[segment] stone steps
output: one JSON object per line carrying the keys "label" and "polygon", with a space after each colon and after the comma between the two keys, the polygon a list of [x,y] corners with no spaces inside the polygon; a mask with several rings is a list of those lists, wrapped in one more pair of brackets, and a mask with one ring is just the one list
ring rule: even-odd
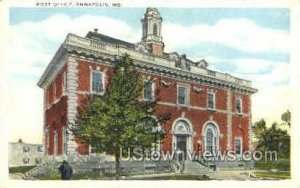
{"label": "stone steps", "polygon": [[213,170],[210,168],[203,165],[196,161],[185,161],[184,165],[184,169],[183,173],[186,174],[202,174],[213,173]]}

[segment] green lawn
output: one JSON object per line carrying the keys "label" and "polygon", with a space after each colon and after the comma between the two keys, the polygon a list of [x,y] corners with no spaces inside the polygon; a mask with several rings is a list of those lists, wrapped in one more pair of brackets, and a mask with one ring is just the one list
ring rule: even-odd
{"label": "green lawn", "polygon": [[[98,173],[82,173],[80,174],[74,174],[72,180],[114,180],[115,178],[115,176],[113,175],[101,175]],[[60,180],[61,178],[61,177],[60,173],[56,172],[49,175],[50,176],[45,175],[36,177],[34,178],[41,180]]]}
{"label": "green lawn", "polygon": [[145,180],[211,180],[208,176],[202,175],[204,176],[194,175],[171,175],[167,176],[158,176],[152,177],[136,178],[130,178],[130,177],[127,179],[132,180],[140,180],[138,179]]}
{"label": "green lawn", "polygon": [[260,170],[265,170],[278,169],[280,171],[290,171],[290,160],[288,159],[280,159],[277,161],[256,161],[254,167],[255,169]]}
{"label": "green lawn", "polygon": [[265,178],[270,178],[274,179],[272,178],[279,179],[288,179],[292,178],[290,176],[290,172],[258,172],[254,174],[258,177]]}
{"label": "green lawn", "polygon": [[19,167],[10,167],[9,169],[9,173],[23,173],[24,174],[28,171],[35,167],[36,166],[21,166]]}

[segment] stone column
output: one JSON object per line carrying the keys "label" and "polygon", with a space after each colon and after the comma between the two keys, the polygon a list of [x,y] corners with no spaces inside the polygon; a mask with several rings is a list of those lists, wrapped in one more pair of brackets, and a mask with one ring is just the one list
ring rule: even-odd
{"label": "stone column", "polygon": [[227,91],[227,150],[232,150],[232,91],[233,90],[229,89]]}
{"label": "stone column", "polygon": [[[68,99],[67,104],[68,102],[67,112],[68,122],[68,126],[72,126],[72,125],[75,121],[76,116],[77,112],[77,108],[78,104],[77,101],[78,95],[77,97],[78,79],[78,70],[77,68],[78,64],[74,58],[70,56],[67,60],[67,67],[68,65],[67,74],[67,93]],[[68,138],[66,138],[67,144],[67,155],[77,154],[76,150],[77,146],[77,145],[74,139],[74,135],[69,131]]]}

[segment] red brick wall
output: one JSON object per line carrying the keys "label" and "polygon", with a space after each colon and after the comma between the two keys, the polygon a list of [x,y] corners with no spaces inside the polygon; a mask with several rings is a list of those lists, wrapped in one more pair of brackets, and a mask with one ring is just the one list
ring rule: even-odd
{"label": "red brick wall", "polygon": [[[207,121],[212,120],[218,124],[221,133],[223,137],[219,139],[221,152],[227,149],[227,116],[226,112],[227,108],[227,91],[224,89],[215,88],[207,86],[201,84],[191,83],[184,81],[179,81],[172,79],[149,74],[141,73],[141,76],[150,77],[152,79],[156,79],[155,86],[157,93],[156,98],[161,102],[172,103],[169,105],[157,104],[155,114],[158,116],[162,114],[169,113],[172,117],[164,124],[164,128],[167,134],[163,146],[163,150],[167,151],[171,151],[172,147],[172,136],[171,131],[174,120],[180,117],[184,111],[184,117],[190,120],[192,124],[194,133],[193,140],[193,146],[194,150],[203,147],[198,145],[198,140],[203,143],[202,132],[202,128]],[[90,91],[90,72],[97,69],[105,73],[105,85],[107,86],[113,73],[113,68],[97,63],[97,64],[89,61],[77,60],[78,64],[78,107],[81,108],[85,105],[87,95]],[[235,105],[237,96],[242,98],[243,111],[243,115],[234,114],[232,118],[232,146],[234,150],[234,139],[238,136],[243,137],[243,149],[247,151],[248,147],[249,110],[250,99],[247,95],[236,93],[234,92],[232,96],[232,112],[236,112]],[[62,147],[60,127],[64,126],[58,121],[62,116],[66,117],[67,109],[67,98],[63,97],[59,102],[46,111],[46,121],[48,125],[56,125],[59,136],[59,146]],[[177,83],[190,85],[190,89],[189,93],[190,99],[189,101],[190,107],[180,107],[176,106],[177,100]],[[207,106],[207,94],[210,90],[215,93],[216,102],[215,106],[217,111],[212,111],[206,110]],[[57,99],[61,94],[62,70],[55,79],[54,82],[57,83]],[[82,154],[87,154],[89,150],[88,146],[86,146],[77,142],[78,146],[77,151]],[[53,103],[53,88],[51,83],[46,91],[50,93],[46,98],[50,104]],[[53,136],[50,130],[50,143],[49,154],[53,153]],[[171,84],[171,86],[167,87],[160,84],[161,79]],[[192,90],[194,86],[203,90],[199,93]],[[61,148],[59,148],[59,152],[62,152]],[[194,109],[194,107],[199,108],[201,109]],[[63,70],[67,69],[65,66]]]}
{"label": "red brick wall", "polygon": [[[58,137],[58,154],[62,154],[63,150],[63,140],[62,132],[63,126],[66,126],[67,114],[67,96],[63,96],[63,75],[67,70],[67,65],[65,65],[58,73],[54,78],[53,80],[44,91],[45,97],[44,96],[45,102],[45,122],[49,127],[49,138],[46,142],[46,146],[48,143],[48,149],[45,145],[45,147],[47,151],[51,156],[54,152],[54,131],[57,131]],[[54,87],[56,87],[56,94],[54,91]]]}
{"label": "red brick wall", "polygon": [[[55,77],[53,80],[44,91],[46,96],[45,97],[45,107],[48,108],[58,99],[63,95],[63,75],[67,70],[67,65],[65,65],[62,69]],[[54,95],[54,84],[56,87],[56,95]]]}
{"label": "red brick wall", "polygon": [[67,122],[66,123],[67,115],[67,96],[63,96],[60,100],[60,101],[55,104],[49,109],[45,111],[45,115],[46,119],[45,118],[46,123],[49,127],[49,135],[50,133],[49,144],[48,152],[51,156],[54,152],[54,131],[56,130],[58,134],[58,154],[62,154],[62,146],[63,148],[62,139],[62,132],[63,126],[65,126]]}
{"label": "red brick wall", "polygon": [[154,43],[150,44],[150,46],[151,51],[154,55],[158,55],[159,56],[163,55],[164,49],[164,45],[163,44],[159,44]]}

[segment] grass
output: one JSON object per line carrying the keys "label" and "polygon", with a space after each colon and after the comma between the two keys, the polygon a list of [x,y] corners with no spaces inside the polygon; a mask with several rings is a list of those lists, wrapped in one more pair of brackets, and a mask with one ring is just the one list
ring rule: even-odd
{"label": "grass", "polygon": [[[79,174],[74,174],[72,178],[72,180],[85,180],[83,179],[90,180],[114,180],[115,178],[114,174],[108,175],[101,175],[98,173],[81,173]],[[53,173],[49,175],[42,175],[35,177],[36,179],[43,180],[61,180],[61,176],[60,173],[56,172]]]}
{"label": "grass", "polygon": [[254,174],[258,177],[265,178],[280,179],[288,179],[292,178],[290,176],[290,172],[258,172]]}
{"label": "grass", "polygon": [[[211,179],[207,176],[203,175],[204,176],[194,175],[173,175],[161,176],[157,175],[159,176],[146,177],[134,178],[129,177],[125,179],[132,180],[209,180]],[[113,174],[105,175],[101,175],[98,173],[87,173],[81,174],[83,173],[79,174],[74,174],[72,180],[115,180],[115,175]],[[40,176],[34,178],[41,180],[60,180],[61,178],[59,173],[57,172],[55,172],[48,176],[44,175],[45,176]]]}
{"label": "grass", "polygon": [[19,167],[10,167],[9,169],[9,173],[23,173],[23,174],[27,172],[36,166],[21,166]]}
{"label": "grass", "polygon": [[254,168],[258,170],[265,170],[278,169],[280,171],[290,171],[290,160],[288,159],[280,159],[277,161],[256,161],[254,165]]}
{"label": "grass", "polygon": [[60,180],[61,179],[61,175],[57,172],[53,172],[55,173],[51,173],[50,175],[42,175],[35,177],[36,179],[43,180]]}
{"label": "grass", "polygon": [[[167,176],[158,176],[150,177],[146,177],[140,178],[143,180],[210,180],[210,178],[209,177],[205,175],[201,176],[197,175],[171,175]],[[132,178],[133,180],[137,178]],[[129,179],[131,179],[130,177]]]}

